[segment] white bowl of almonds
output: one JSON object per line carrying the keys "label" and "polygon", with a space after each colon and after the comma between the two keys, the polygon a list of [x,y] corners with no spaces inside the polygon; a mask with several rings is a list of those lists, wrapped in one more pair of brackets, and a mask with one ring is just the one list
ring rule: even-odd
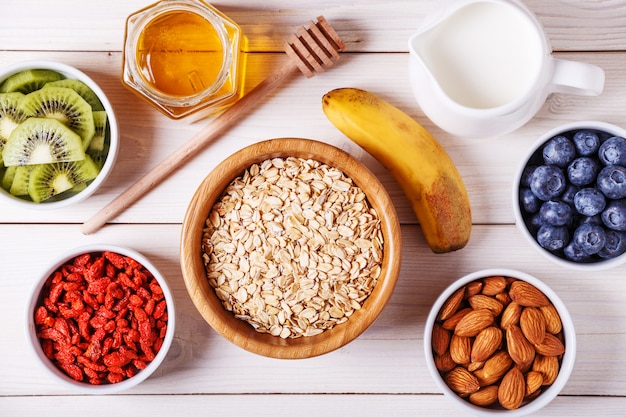
{"label": "white bowl of almonds", "polygon": [[537,278],[519,271],[507,269],[488,269],[466,275],[448,287],[439,297],[432,307],[425,326],[424,345],[427,365],[434,380],[443,393],[464,409],[476,415],[484,416],[496,414],[519,416],[531,414],[544,407],[558,395],[565,385],[573,369],[576,352],[576,338],[573,322],[564,304],[554,291]]}
{"label": "white bowl of almonds", "polygon": [[239,347],[260,355],[285,359],[297,359],[317,356],[339,348],[353,340],[370,326],[382,311],[393,292],[400,268],[401,244],[399,221],[390,197],[376,176],[358,160],[334,146],[316,140],[285,138],[263,141],[239,150],[219,164],[203,181],[192,198],[184,219],[181,240],[181,268],[187,289],[196,307],[207,322],[220,334]]}

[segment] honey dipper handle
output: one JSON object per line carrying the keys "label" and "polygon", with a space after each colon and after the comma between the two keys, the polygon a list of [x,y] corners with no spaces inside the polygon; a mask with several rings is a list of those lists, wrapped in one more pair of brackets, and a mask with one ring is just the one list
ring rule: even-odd
{"label": "honey dipper handle", "polygon": [[232,125],[246,115],[250,113],[251,109],[267,95],[289,77],[297,72],[298,68],[294,60],[290,59],[276,72],[264,80],[248,93],[218,116],[210,123],[196,134],[186,143],[148,172],[136,182],[83,224],[81,229],[82,233],[88,235],[96,232],[110,220],[114,218],[155,187],[177,169],[189,160]]}

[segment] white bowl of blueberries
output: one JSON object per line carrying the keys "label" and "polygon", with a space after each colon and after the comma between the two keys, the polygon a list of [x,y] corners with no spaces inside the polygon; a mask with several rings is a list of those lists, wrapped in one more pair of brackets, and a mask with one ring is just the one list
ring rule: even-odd
{"label": "white bowl of blueberries", "polygon": [[576,269],[597,270],[610,268],[626,262],[626,130],[612,124],[595,121],[582,121],[560,126],[544,134],[534,145],[518,169],[513,188],[513,204],[517,225],[533,246],[555,263]]}

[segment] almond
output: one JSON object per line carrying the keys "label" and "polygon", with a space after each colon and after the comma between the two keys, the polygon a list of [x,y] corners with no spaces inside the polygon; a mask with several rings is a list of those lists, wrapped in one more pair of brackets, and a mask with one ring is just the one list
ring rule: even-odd
{"label": "almond", "polygon": [[455,328],[454,333],[459,336],[473,337],[485,328],[492,325],[495,320],[493,313],[487,309],[476,309],[478,310],[473,310],[466,314],[457,324]]}
{"label": "almond", "polygon": [[462,302],[464,297],[465,290],[464,286],[454,292],[444,303],[439,313],[438,319],[442,321],[446,320],[456,313]]}
{"label": "almond", "polygon": [[454,330],[459,321],[467,314],[473,310],[469,307],[461,309],[448,318],[442,323],[442,327],[447,330]]}
{"label": "almond", "polygon": [[445,373],[450,371],[458,365],[452,360],[449,350],[443,354],[434,356],[434,362],[436,367],[441,373]]}
{"label": "almond", "polygon": [[483,285],[484,284],[480,281],[473,281],[465,286],[465,298],[469,298],[481,292]]}
{"label": "almond", "polygon": [[539,309],[534,307],[527,307],[523,309],[520,318],[520,327],[524,335],[529,342],[535,345],[541,343],[544,339],[546,335],[546,322],[545,317]]}
{"label": "almond", "polygon": [[471,348],[471,339],[468,337],[460,336],[453,334],[450,341],[450,354],[453,361],[458,364],[467,366],[470,362]]}
{"label": "almond", "polygon": [[526,391],[525,396],[528,397],[540,388],[543,384],[543,376],[540,372],[536,371],[530,371],[525,375],[526,385]]}
{"label": "almond", "polygon": [[548,305],[540,307],[540,310],[544,316],[546,321],[546,329],[550,334],[555,334],[559,333],[562,329],[562,323],[559,314],[553,304]]}
{"label": "almond", "polygon": [[476,377],[470,372],[462,366],[457,366],[445,375],[445,383],[454,391],[465,396],[470,394],[479,390],[480,386]]}
{"label": "almond", "polygon": [[498,399],[498,386],[494,385],[490,385],[479,389],[479,390],[469,395],[469,401],[475,405],[483,407],[489,406],[495,403]]}
{"label": "almond", "polygon": [[476,310],[483,308],[490,310],[495,316],[501,315],[500,314],[504,308],[502,304],[499,301],[492,297],[480,294],[478,294],[467,299],[472,308]]}
{"label": "almond", "polygon": [[535,358],[532,368],[533,371],[541,372],[543,379],[543,384],[544,386],[553,384],[557,377],[559,372],[559,362],[557,356],[545,356],[538,354]]}
{"label": "almond", "polygon": [[512,301],[508,293],[509,292],[504,292],[497,294],[493,297],[497,300],[505,307]]}
{"label": "almond", "polygon": [[503,330],[506,330],[509,326],[514,325],[518,325],[521,314],[522,308],[519,304],[514,301],[511,301],[504,310],[501,317],[500,325]]}
{"label": "almond", "polygon": [[502,332],[499,328],[492,326],[484,329],[477,335],[472,346],[471,353],[471,362],[481,362],[485,361],[491,357],[495,351],[501,347],[503,337]]}
{"label": "almond", "polygon": [[547,297],[541,291],[531,284],[524,281],[519,280],[511,283],[509,294],[512,300],[525,307],[539,307],[549,305],[550,303]]}
{"label": "almond", "polygon": [[483,287],[482,294],[490,296],[494,296],[504,291],[507,285],[506,279],[501,276],[490,276],[492,277],[487,277],[483,279]]}
{"label": "almond", "polygon": [[484,367],[471,372],[473,373],[473,374],[477,379],[478,381],[480,386],[483,387],[489,386],[495,384],[500,378],[493,375],[487,375],[485,372]]}
{"label": "almond", "polygon": [[506,339],[508,352],[514,362],[524,368],[531,364],[535,356],[535,347],[527,340],[519,327],[515,325],[511,325],[506,330]]}
{"label": "almond", "polygon": [[526,383],[522,373],[518,368],[512,367],[503,378],[499,386],[498,393],[498,400],[501,406],[507,409],[511,410],[519,408],[524,398],[526,390]]}
{"label": "almond", "polygon": [[474,372],[482,368],[483,367],[485,362],[483,361],[479,362],[475,362],[471,361],[467,367],[467,368],[470,372]]}
{"label": "almond", "polygon": [[496,378],[496,382],[500,378],[512,367],[513,361],[509,354],[505,350],[501,350],[496,352],[493,356],[486,361],[482,369],[484,377],[488,379]]}
{"label": "almond", "polygon": [[540,343],[534,346],[537,353],[546,356],[557,356],[563,354],[565,350],[564,346],[560,339],[556,336],[546,332],[544,340]]}
{"label": "almond", "polygon": [[450,341],[451,336],[451,332],[443,328],[440,323],[435,323],[433,327],[432,338],[432,346],[435,353],[439,355],[443,355],[448,349]]}

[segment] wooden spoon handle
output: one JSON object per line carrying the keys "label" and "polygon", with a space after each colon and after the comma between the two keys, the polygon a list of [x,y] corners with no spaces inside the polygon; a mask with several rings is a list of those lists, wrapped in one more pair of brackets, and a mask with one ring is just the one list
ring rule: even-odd
{"label": "wooden spoon handle", "polygon": [[294,60],[289,60],[278,71],[264,80],[248,93],[221,114],[168,157],[161,162],[84,223],[81,229],[82,233],[88,235],[96,232],[109,221],[121,213],[166,178],[178,168],[183,165],[222,133],[234,123],[240,120],[246,115],[250,113],[251,109],[269,93],[289,77],[297,73],[298,68]]}

